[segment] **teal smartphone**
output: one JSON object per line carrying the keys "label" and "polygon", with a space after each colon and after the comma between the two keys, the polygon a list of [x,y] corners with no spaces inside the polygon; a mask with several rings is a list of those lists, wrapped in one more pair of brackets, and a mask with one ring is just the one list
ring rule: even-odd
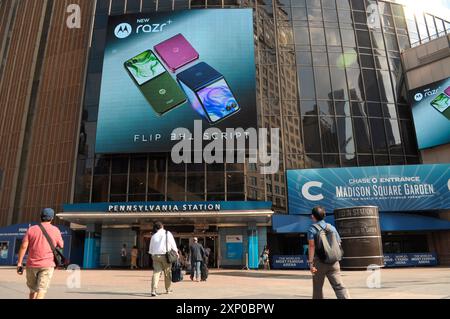
{"label": "teal smartphone", "polygon": [[[450,120],[450,96],[445,93],[440,93],[431,103],[431,105],[444,116],[448,119]],[[449,91],[450,94],[450,90],[447,89],[445,92]]]}
{"label": "teal smartphone", "polygon": [[147,50],[128,60],[124,64],[125,68],[155,112],[159,115],[162,115],[186,102],[186,96],[177,83],[172,77],[152,50]]}

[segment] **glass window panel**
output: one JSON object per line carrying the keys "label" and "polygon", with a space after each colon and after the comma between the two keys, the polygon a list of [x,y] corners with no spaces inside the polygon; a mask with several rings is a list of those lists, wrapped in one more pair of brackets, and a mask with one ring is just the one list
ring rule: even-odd
{"label": "glass window panel", "polygon": [[139,13],[140,9],[140,0],[129,0],[127,1],[126,12],[129,13]]}
{"label": "glass window panel", "polygon": [[185,174],[183,173],[169,173],[167,179],[167,190],[168,194],[183,193],[185,192]]}
{"label": "glass window panel", "polygon": [[305,147],[306,152],[315,153],[321,153],[320,141],[319,128],[318,118],[314,116],[310,116],[302,118]]}
{"label": "glass window panel", "polygon": [[371,68],[373,69],[375,67],[373,57],[372,55],[362,54],[359,55],[361,63],[361,67],[367,68]]}
{"label": "glass window panel", "polygon": [[383,166],[390,165],[390,163],[389,156],[383,155],[376,155],[375,158],[375,165],[379,166]]}
{"label": "glass window panel", "polygon": [[208,172],[207,175],[207,190],[208,194],[211,193],[220,193],[225,191],[225,179],[224,172]]}
{"label": "glass window panel", "polygon": [[343,69],[335,68],[331,67],[330,69],[333,92],[333,97],[336,99],[344,100],[348,100],[348,94],[346,77],[345,72]]}
{"label": "glass window panel", "polygon": [[93,180],[92,197],[92,202],[107,202],[108,200],[109,176],[94,176]]}
{"label": "glass window panel", "polygon": [[391,13],[390,4],[385,2],[381,2],[381,0],[378,4],[378,7],[380,14],[387,15],[391,15]]}
{"label": "glass window panel", "polygon": [[292,10],[292,19],[295,20],[307,20],[307,15],[306,8],[301,8],[293,7]]}
{"label": "glass window panel", "polygon": [[338,137],[339,145],[339,149],[340,153],[344,153],[353,154],[355,151],[355,146],[352,121],[351,117],[336,117],[337,123]]}
{"label": "glass window panel", "polygon": [[328,65],[328,61],[326,52],[314,52],[313,55],[313,62],[315,66],[320,66],[318,65],[326,66]]}
{"label": "glass window panel", "polygon": [[342,29],[341,36],[342,34],[342,43],[344,47],[350,47],[355,48],[356,46],[356,44],[355,35],[353,30]]}
{"label": "glass window panel", "polygon": [[404,157],[402,156],[391,156],[391,164],[394,165],[402,165],[406,164],[405,161]]}
{"label": "glass window panel", "polygon": [[338,14],[339,22],[341,23],[348,24],[352,23],[352,16],[350,11],[346,10],[338,10]]}
{"label": "glass window panel", "polygon": [[332,101],[317,101],[317,104],[319,108],[319,113],[322,115],[334,115],[334,106]]}
{"label": "glass window panel", "polygon": [[384,119],[372,118],[368,121],[370,121],[371,134],[373,147],[375,153],[382,154],[388,154],[387,147],[384,127]]}
{"label": "glass window panel", "polygon": [[319,9],[309,9],[308,7],[308,20],[311,21],[322,21],[322,11]]}
{"label": "glass window panel", "polygon": [[395,34],[387,33],[385,33],[386,46],[387,50],[394,51],[399,51],[397,40]]}
{"label": "glass window panel", "polygon": [[336,124],[334,120],[334,117],[328,117],[322,116],[321,119],[321,136],[323,151],[325,153],[338,153],[338,144]]}
{"label": "glass window panel", "polygon": [[293,0],[295,1],[291,1],[291,6],[294,7],[305,7],[306,5],[306,0]]}
{"label": "glass window panel", "polygon": [[397,16],[399,17],[394,17],[395,27],[396,25],[397,30],[402,29],[406,30],[407,28],[407,26],[405,18],[402,16]]}
{"label": "glass window panel", "polygon": [[112,160],[112,174],[127,174],[128,172],[128,157],[114,157]]}
{"label": "glass window panel", "polygon": [[142,194],[138,195],[128,195],[128,201],[131,202],[142,202],[146,201],[146,197],[145,194]]}
{"label": "glass window panel", "polygon": [[433,16],[426,14],[425,13],[425,17],[428,29],[429,34],[431,38],[435,38],[437,34],[436,25],[435,27],[434,20]]}
{"label": "glass window panel", "polygon": [[423,40],[427,40],[428,38],[428,33],[426,25],[423,14],[420,13],[416,15],[416,19],[419,32],[420,39]]}
{"label": "glass window panel", "polygon": [[414,128],[412,122],[413,121],[402,120],[401,123],[405,151],[406,155],[417,155],[418,146]]}
{"label": "glass window panel", "polygon": [[377,55],[375,56],[374,57],[375,63],[375,67],[378,69],[388,70],[389,69],[388,62],[387,58],[383,56],[379,56]]}
{"label": "glass window panel", "polygon": [[100,159],[96,159],[94,170],[94,174],[97,175],[109,175],[110,171],[110,158],[98,158]]}
{"label": "glass window panel", "polygon": [[351,0],[351,5],[353,10],[356,10],[365,11],[364,1],[358,0]]}
{"label": "glass window panel", "polygon": [[397,120],[390,120],[386,119],[385,122],[386,131],[388,143],[388,147],[389,147],[392,154],[403,154],[402,147],[401,135],[400,133],[399,124]]}
{"label": "glass window panel", "polygon": [[321,155],[314,155],[308,154],[305,159],[305,164],[306,168],[321,168],[323,167]]}
{"label": "glass window panel", "polygon": [[132,157],[130,160],[130,173],[145,173],[147,170],[147,157]]}
{"label": "glass window panel", "polygon": [[369,102],[368,101],[367,106],[368,115],[374,117],[381,117],[383,116],[381,103],[377,103]]}
{"label": "glass window panel", "polygon": [[188,170],[187,181],[187,192],[190,193],[204,193],[205,189],[205,176],[204,172],[189,172]]}
{"label": "glass window panel", "polygon": [[356,155],[354,154],[344,154],[340,156],[341,162],[342,167],[353,167],[358,166],[357,161]]}
{"label": "glass window panel", "polygon": [[392,16],[388,16],[384,15],[381,18],[382,22],[383,30],[387,32],[395,32],[394,25],[394,20]]}
{"label": "glass window panel", "polygon": [[403,6],[401,5],[393,4],[393,3],[391,4],[391,8],[393,15],[394,15],[402,17],[404,16]]}
{"label": "glass window panel", "polygon": [[402,35],[398,35],[398,42],[400,51],[410,48],[410,42],[407,36]]}
{"label": "glass window panel", "polygon": [[357,148],[357,152],[360,153],[371,153],[371,146],[370,135],[369,126],[366,118],[355,118],[353,119],[354,125],[354,129],[356,141]]}
{"label": "glass window panel", "polygon": [[297,51],[296,54],[297,65],[305,65],[310,66],[312,65],[312,61],[311,52],[309,51]]}
{"label": "glass window panel", "polygon": [[360,71],[359,69],[346,69],[347,75],[348,86],[350,94],[350,98],[353,100],[364,100],[365,97],[363,89],[363,83]]}
{"label": "glass window panel", "polygon": [[299,86],[300,94],[300,98],[303,99],[315,99],[315,87],[313,79],[314,79],[313,73],[313,69],[310,67],[300,67],[299,70],[299,80],[300,88]]}
{"label": "glass window panel", "polygon": [[314,70],[314,77],[316,90],[317,98],[322,99],[328,99],[330,98],[332,93],[331,89],[330,78],[328,67],[315,67]]}
{"label": "glass window panel", "polygon": [[148,193],[153,194],[165,194],[165,172],[161,173],[155,172],[150,172],[148,178]]}
{"label": "glass window panel", "polygon": [[369,33],[368,31],[358,30],[356,30],[356,34],[359,48],[360,47],[365,47],[370,48],[371,46],[371,42],[370,38]]}
{"label": "glass window panel", "polygon": [[323,8],[336,8],[336,5],[335,0],[322,0],[322,4]]}
{"label": "glass window panel", "polygon": [[294,27],[295,43],[297,45],[308,45],[310,44],[309,35],[308,37],[309,32],[308,28],[302,27]]}
{"label": "glass window panel", "polygon": [[325,155],[323,156],[324,162],[324,167],[329,168],[336,167],[340,167],[339,155]]}
{"label": "glass window panel", "polygon": [[308,8],[321,8],[321,1],[313,0],[306,0],[306,4]]}
{"label": "glass window panel", "polygon": [[365,88],[366,96],[368,101],[379,101],[380,99],[378,88],[377,80],[375,70],[363,69],[364,84]]}
{"label": "glass window panel", "polygon": [[366,105],[364,102],[351,102],[352,115],[355,116],[367,116]]}
{"label": "glass window panel", "polygon": [[385,48],[382,32],[371,32],[371,39],[373,48],[376,49],[384,50]]}
{"label": "glass window panel", "polygon": [[310,28],[311,44],[314,45],[325,45],[325,40],[324,29],[322,28]]}
{"label": "glass window panel", "polygon": [[110,202],[114,203],[125,202],[127,201],[127,196],[125,195],[111,195],[110,198]]}
{"label": "glass window panel", "polygon": [[338,20],[337,14],[336,10],[334,10],[324,9],[323,13],[324,17],[324,21],[329,22],[337,22]]}
{"label": "glass window panel", "polygon": [[227,192],[238,193],[244,193],[244,188],[245,184],[244,175],[243,173],[227,173]]}
{"label": "glass window panel", "polygon": [[442,20],[436,17],[435,16],[435,21],[437,29],[438,34],[441,36],[441,34],[445,34],[445,28],[444,24]]}
{"label": "glass window panel", "polygon": [[341,116],[351,116],[351,114],[350,103],[347,101],[336,101],[335,104],[336,115]]}
{"label": "glass window panel", "polygon": [[130,177],[129,193],[132,194],[145,194],[146,192],[146,174],[131,174]]}
{"label": "glass window panel", "polygon": [[358,159],[359,166],[373,166],[374,164],[373,158],[372,155],[360,155],[359,154]]}
{"label": "glass window panel", "polygon": [[341,8],[349,10],[350,8],[349,0],[336,0],[336,2],[337,8]]}
{"label": "glass window panel", "polygon": [[353,11],[352,14],[353,12],[354,23],[361,24],[367,24],[367,17],[366,12],[362,11]]}
{"label": "glass window panel", "polygon": [[318,113],[318,107],[316,102],[314,101],[302,101],[300,102],[301,114],[304,115],[317,115]]}
{"label": "glass window panel", "polygon": [[111,194],[126,194],[127,192],[127,175],[113,175],[111,178]]}
{"label": "glass window panel", "polygon": [[390,76],[388,71],[377,70],[379,86],[380,87],[381,101],[387,102],[391,102],[391,103],[395,102],[394,98],[394,94],[392,89]]}
{"label": "glass window panel", "polygon": [[341,41],[340,36],[339,29],[333,29],[327,28],[325,29],[327,45],[330,46],[337,46],[341,45]]}

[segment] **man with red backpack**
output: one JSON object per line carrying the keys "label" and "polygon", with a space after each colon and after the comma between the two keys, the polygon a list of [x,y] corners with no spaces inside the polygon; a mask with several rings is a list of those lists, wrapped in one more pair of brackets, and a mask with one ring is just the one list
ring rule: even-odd
{"label": "man with red backpack", "polygon": [[313,278],[313,299],[323,299],[323,286],[325,277],[327,277],[338,299],[350,299],[348,291],[344,286],[341,278],[339,261],[342,259],[343,253],[341,246],[341,239],[335,227],[325,222],[326,213],[324,207],[318,206],[313,208],[311,217],[314,223],[310,228],[308,232],[309,254],[308,262]]}

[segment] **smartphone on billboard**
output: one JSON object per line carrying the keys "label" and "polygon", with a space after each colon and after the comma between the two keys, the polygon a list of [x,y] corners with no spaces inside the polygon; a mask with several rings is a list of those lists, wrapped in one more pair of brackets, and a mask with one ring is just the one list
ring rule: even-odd
{"label": "smartphone on billboard", "polygon": [[211,124],[215,124],[237,113],[241,110],[240,106],[224,76],[206,63],[202,62],[178,74],[177,79],[188,97],[194,109]]}
{"label": "smartphone on billboard", "polygon": [[448,119],[450,120],[450,87],[444,91],[444,93],[439,94],[430,104],[438,111]]}
{"label": "smartphone on billboard", "polygon": [[162,115],[165,113],[186,102],[186,96],[152,50],[147,50],[128,60],[124,64],[125,68],[154,110],[158,115]]}
{"label": "smartphone on billboard", "polygon": [[198,59],[200,55],[186,39],[182,34],[178,34],[154,46],[155,51],[161,58],[171,71],[174,72],[184,66]]}

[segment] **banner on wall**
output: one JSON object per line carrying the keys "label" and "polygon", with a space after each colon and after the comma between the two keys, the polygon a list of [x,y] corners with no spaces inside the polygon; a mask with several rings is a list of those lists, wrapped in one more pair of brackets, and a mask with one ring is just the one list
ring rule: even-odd
{"label": "banner on wall", "polygon": [[445,144],[450,143],[450,77],[410,91],[408,96],[412,106],[412,111],[419,149],[423,149]]}
{"label": "banner on wall", "polygon": [[380,211],[412,211],[450,209],[450,164],[389,166],[320,169],[287,170],[288,188],[289,214],[309,214],[314,206],[321,205],[330,213],[335,209],[359,206],[378,206]]}
{"label": "banner on wall", "polygon": [[[225,134],[227,129],[256,128],[256,74],[252,9],[204,9],[122,15],[109,17],[101,85],[96,141],[96,153],[139,153],[171,151],[172,147],[180,141],[194,138],[201,144],[219,138],[224,140],[238,137]],[[173,132],[183,128],[183,132]],[[194,144],[196,151],[199,145]]]}
{"label": "banner on wall", "polygon": [[227,255],[226,256],[227,259],[236,260],[242,260],[243,256],[243,236],[241,235],[227,235],[226,238]]}

